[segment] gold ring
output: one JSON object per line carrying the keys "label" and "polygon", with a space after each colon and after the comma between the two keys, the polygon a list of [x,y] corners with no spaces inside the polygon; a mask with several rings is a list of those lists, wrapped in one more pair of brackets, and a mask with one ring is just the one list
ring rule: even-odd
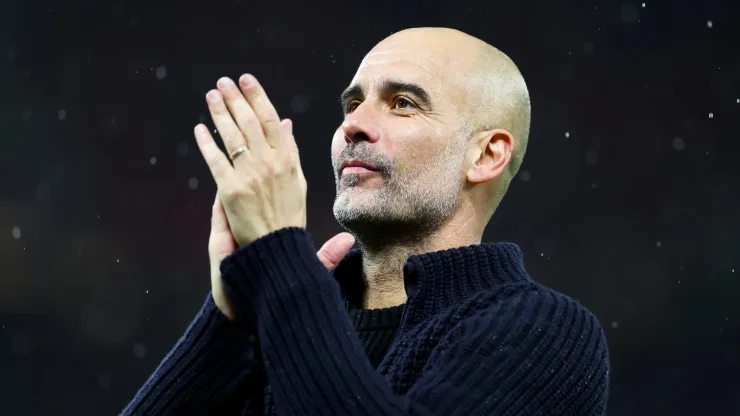
{"label": "gold ring", "polygon": [[230,159],[233,161],[240,155],[248,150],[249,149],[245,146],[240,146],[242,147],[237,148],[234,152],[230,154]]}

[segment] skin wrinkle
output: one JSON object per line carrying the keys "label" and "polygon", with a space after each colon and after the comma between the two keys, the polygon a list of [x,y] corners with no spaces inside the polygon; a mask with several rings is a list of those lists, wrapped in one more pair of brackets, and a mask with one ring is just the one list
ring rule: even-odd
{"label": "skin wrinkle", "polygon": [[[501,200],[521,162],[526,146],[529,123],[529,98],[525,83],[513,62],[501,52],[486,43],[456,30],[440,28],[417,28],[396,33],[378,44],[364,58],[350,84],[360,86],[365,96],[349,98],[352,107],[333,137],[331,153],[337,192],[333,210],[338,223],[355,236],[363,256],[363,276],[367,284],[363,307],[372,309],[393,306],[407,301],[402,270],[409,256],[480,243],[485,226]],[[414,95],[403,91],[391,96],[379,95],[378,87],[386,80],[417,84],[426,90],[435,111],[418,106]],[[340,163],[351,157],[366,161],[377,168],[378,172],[368,175],[341,175]]]}

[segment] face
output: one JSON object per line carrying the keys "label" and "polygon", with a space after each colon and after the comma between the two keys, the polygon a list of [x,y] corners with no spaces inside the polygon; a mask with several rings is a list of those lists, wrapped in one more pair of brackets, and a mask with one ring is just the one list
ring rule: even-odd
{"label": "face", "polygon": [[[377,243],[389,243],[388,238],[419,239],[438,228],[453,215],[460,201],[464,180],[463,167],[469,132],[460,115],[460,93],[450,83],[452,64],[443,60],[439,51],[425,51],[391,42],[377,47],[367,55],[342,98],[344,121],[334,134],[331,152],[337,191],[333,209],[336,219],[343,227],[358,236],[358,240],[374,239]],[[371,165],[376,171],[362,171],[340,168],[347,159],[356,159]]]}

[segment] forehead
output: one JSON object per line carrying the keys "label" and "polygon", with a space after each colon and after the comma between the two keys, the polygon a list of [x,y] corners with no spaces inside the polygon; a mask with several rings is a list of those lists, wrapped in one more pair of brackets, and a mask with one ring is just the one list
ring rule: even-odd
{"label": "forehead", "polygon": [[377,46],[367,54],[361,63],[351,83],[353,85],[359,85],[369,90],[382,81],[390,79],[417,84],[426,89],[435,101],[440,101],[444,97],[450,95],[458,95],[458,84],[456,75],[462,68],[462,64],[449,49],[440,45],[412,45],[402,42],[384,42]]}

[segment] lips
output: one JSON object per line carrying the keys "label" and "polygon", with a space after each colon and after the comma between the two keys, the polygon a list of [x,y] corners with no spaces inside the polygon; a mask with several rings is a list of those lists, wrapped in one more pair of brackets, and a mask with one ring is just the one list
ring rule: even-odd
{"label": "lips", "polygon": [[[355,159],[346,159],[342,164],[340,170],[344,171],[343,170],[347,168],[360,168],[365,169],[371,171],[378,171],[375,167],[369,164],[359,160]],[[360,170],[358,169],[352,169],[355,170]]]}

